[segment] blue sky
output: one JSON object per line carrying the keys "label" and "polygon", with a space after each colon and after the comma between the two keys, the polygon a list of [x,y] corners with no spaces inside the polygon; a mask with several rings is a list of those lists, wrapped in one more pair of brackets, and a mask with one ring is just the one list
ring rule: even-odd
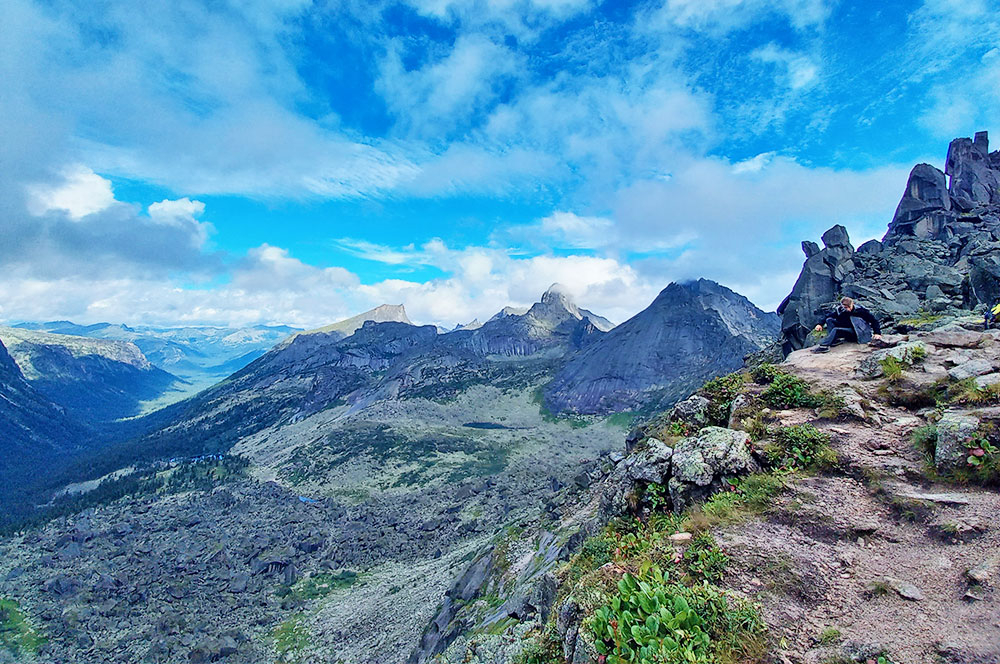
{"label": "blue sky", "polygon": [[489,316],[506,304],[529,305],[553,281],[563,282],[584,306],[620,322],[645,306],[670,281],[704,276],[718,280],[770,309],[788,292],[801,264],[800,239],[815,239],[834,222],[846,224],[856,243],[883,234],[914,162],[942,163],[949,139],[1000,126],[1000,2],[984,0],[867,3],[812,0],[673,0],[631,3],[590,0],[484,0],[173,2],[128,3],[8,0],[0,27],[1,133],[0,138],[0,321],[64,318],[87,322],[321,325],[380,304],[404,302],[415,322],[448,325]]}

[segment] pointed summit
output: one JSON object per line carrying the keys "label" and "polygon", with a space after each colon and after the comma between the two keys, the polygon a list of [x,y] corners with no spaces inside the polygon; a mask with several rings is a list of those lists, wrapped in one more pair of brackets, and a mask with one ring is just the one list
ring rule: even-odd
{"label": "pointed summit", "polygon": [[672,403],[714,375],[741,367],[745,354],[759,350],[779,334],[779,320],[776,315],[763,312],[744,297],[712,281],[701,280],[669,284],[646,309],[597,339],[567,362],[546,389],[546,403],[555,410],[567,410],[582,413],[603,413],[635,408],[652,403]]}
{"label": "pointed summit", "polygon": [[555,283],[542,295],[541,300],[530,308],[526,314],[545,324],[553,327],[570,318],[582,320],[583,316],[574,302],[568,290],[560,284]]}

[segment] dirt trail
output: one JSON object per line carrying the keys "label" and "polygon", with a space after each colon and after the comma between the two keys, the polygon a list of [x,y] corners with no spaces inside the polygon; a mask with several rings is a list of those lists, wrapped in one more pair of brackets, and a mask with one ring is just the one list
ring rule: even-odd
{"label": "dirt trail", "polygon": [[[776,413],[783,425],[809,421],[829,434],[842,462],[838,470],[821,476],[798,479],[767,516],[723,529],[718,535],[738,569],[730,584],[761,603],[777,636],[785,641],[780,661],[817,663],[869,658],[883,650],[895,664],[1000,663],[1000,538],[1000,493],[989,488],[931,482],[927,478],[921,453],[910,443],[911,432],[926,422],[914,413],[878,402],[877,390],[885,379],[863,380],[854,371],[874,349],[849,343],[825,355],[800,350],[790,356],[783,368],[829,391],[855,390],[863,402],[866,419],[818,420],[813,412],[800,409]],[[954,348],[928,345],[928,357],[906,372],[911,382],[925,383],[946,374],[947,366],[970,355],[985,357],[1000,368],[1000,347],[993,347],[993,337],[983,333],[981,341],[962,340],[973,347],[956,354]],[[982,584],[971,584],[965,572],[984,563],[989,578]],[[839,638],[828,633],[828,644],[821,643],[821,634],[830,627],[839,631]]]}

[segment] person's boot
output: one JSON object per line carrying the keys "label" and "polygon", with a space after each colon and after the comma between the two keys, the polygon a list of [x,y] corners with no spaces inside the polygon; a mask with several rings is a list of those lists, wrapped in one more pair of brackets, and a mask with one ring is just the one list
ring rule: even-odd
{"label": "person's boot", "polygon": [[830,347],[828,346],[820,345],[813,349],[812,353],[826,353],[830,352]]}

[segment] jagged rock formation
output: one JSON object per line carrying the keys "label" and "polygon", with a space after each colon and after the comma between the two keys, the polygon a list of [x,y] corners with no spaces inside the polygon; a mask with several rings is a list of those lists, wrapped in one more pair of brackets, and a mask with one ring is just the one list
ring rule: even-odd
{"label": "jagged rock formation", "polygon": [[142,402],[159,398],[177,382],[176,377],[152,365],[134,343],[106,340],[2,327],[0,336],[25,377],[38,391],[87,422],[109,421],[140,414]]}
{"label": "jagged rock formation", "polygon": [[779,324],[776,316],[760,310],[745,298],[713,282],[702,279],[694,282],[668,285],[647,309],[612,330],[571,359],[545,390],[546,400],[554,410],[568,410],[580,413],[601,413],[671,404],[713,376],[739,368],[747,354],[762,349],[778,335]]}
{"label": "jagged rock formation", "polygon": [[882,241],[871,240],[854,250],[843,226],[835,226],[823,235],[824,249],[811,242],[802,242],[807,261],[792,291],[779,308],[786,353],[806,345],[809,331],[841,295],[857,298],[889,326],[921,312],[952,312],[994,303],[1000,295],[1000,151],[989,153],[987,132],[977,132],[975,139],[959,138],[950,143],[944,172],[928,164],[918,164],[911,172],[901,201]]}

